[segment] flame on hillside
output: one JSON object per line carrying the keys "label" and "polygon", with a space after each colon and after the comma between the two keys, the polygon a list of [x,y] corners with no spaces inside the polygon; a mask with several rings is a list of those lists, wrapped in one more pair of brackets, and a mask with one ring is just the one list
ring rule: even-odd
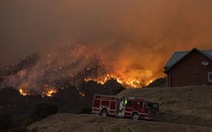
{"label": "flame on hillside", "polygon": [[19,93],[24,96],[28,95],[27,91],[26,93],[21,87],[19,90]]}
{"label": "flame on hillside", "polygon": [[[83,81],[87,82],[91,80],[103,85],[110,79],[115,79],[119,83],[128,88],[140,88],[148,84],[152,78],[152,71],[143,68],[137,65],[130,66],[124,63],[110,63],[104,59],[98,55],[93,50],[82,44],[73,44],[69,45],[66,45],[62,47],[48,51],[38,53],[28,57],[23,60],[18,64],[14,65],[12,69],[19,68],[18,72],[14,70],[14,73],[4,76],[4,80],[0,87],[12,86],[19,89],[20,94],[24,96],[28,95],[32,95],[39,94],[43,96],[51,96],[57,93],[57,90],[61,88],[62,89],[65,87],[74,86],[78,87]],[[6,68],[3,72],[7,73],[9,68]],[[80,95],[85,96],[84,94],[80,93]]]}
{"label": "flame on hillside", "polygon": [[22,96],[33,95],[39,94],[43,97],[47,96],[50,97],[51,97],[58,92],[57,91],[55,88],[51,87],[50,87],[46,84],[45,83],[43,91],[39,92],[41,93],[34,92],[27,90],[27,86],[25,89],[24,87],[20,88],[19,87],[19,92]]}
{"label": "flame on hillside", "polygon": [[45,92],[42,92],[42,96],[47,96],[51,97],[52,95],[57,93],[57,90],[53,89],[49,90]]}
{"label": "flame on hillside", "polygon": [[[147,79],[145,80],[149,83],[147,83],[143,80],[141,79],[143,78],[140,78],[136,77],[140,75],[137,75],[121,74],[120,70],[119,72],[116,72],[108,74],[104,76],[102,76],[95,78],[85,78],[84,81],[86,82],[90,81],[94,81],[100,84],[104,85],[108,80],[113,79],[114,79],[119,83],[128,88],[142,88],[142,87],[147,85],[153,81],[151,79],[147,80]],[[152,75],[153,74],[149,71],[145,73],[148,73],[143,76],[151,77]]]}

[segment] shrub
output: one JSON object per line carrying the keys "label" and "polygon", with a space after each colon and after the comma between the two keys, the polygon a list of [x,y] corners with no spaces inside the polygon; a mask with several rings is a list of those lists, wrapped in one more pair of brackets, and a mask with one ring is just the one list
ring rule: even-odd
{"label": "shrub", "polygon": [[50,115],[57,113],[58,107],[56,105],[52,104],[44,103],[39,103],[41,104],[36,104],[35,108],[32,114],[33,121],[34,120],[39,120],[44,118]]}
{"label": "shrub", "polygon": [[124,90],[125,90],[125,86],[124,88],[121,84],[120,86],[118,86],[112,90],[112,94],[115,95],[119,93]]}
{"label": "shrub", "polygon": [[120,130],[121,132],[120,127],[113,127],[111,130],[111,132],[120,132]]}
{"label": "shrub", "polygon": [[127,132],[134,132],[134,130],[135,129],[131,128],[126,129],[129,131]]}
{"label": "shrub", "polygon": [[82,114],[90,114],[92,109],[89,107],[84,107],[86,108],[81,108],[79,113]]}
{"label": "shrub", "polygon": [[4,131],[9,129],[12,128],[14,123],[11,116],[7,113],[3,112],[0,112],[0,131]]}
{"label": "shrub", "polygon": [[146,87],[151,87],[149,88],[154,87],[165,87],[166,85],[166,78],[165,77],[163,78],[159,78],[155,80]]}
{"label": "shrub", "polygon": [[96,131],[99,132],[104,132],[104,129],[102,128],[100,128]]}

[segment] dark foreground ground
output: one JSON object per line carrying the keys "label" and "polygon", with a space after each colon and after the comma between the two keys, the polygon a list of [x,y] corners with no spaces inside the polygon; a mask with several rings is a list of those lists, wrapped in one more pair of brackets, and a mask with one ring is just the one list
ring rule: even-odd
{"label": "dark foreground ground", "polygon": [[143,131],[148,132],[186,132],[212,132],[212,86],[194,86],[196,87],[189,86],[191,87],[169,88],[154,88],[132,89],[127,89],[118,94],[117,96],[121,96],[142,98],[148,100],[160,103],[160,114],[161,122],[140,120],[138,121],[134,121],[131,119],[116,118],[110,117],[105,118],[98,115],[90,114],[69,114],[71,113],[56,114],[48,117],[40,121],[34,123],[28,126],[27,129],[34,132],[73,132],[79,132],[83,131],[92,132],[98,131],[99,132],[137,132]]}
{"label": "dark foreground ground", "polygon": [[35,132],[112,132],[142,132],[140,131],[147,132],[171,132],[169,131],[176,132],[212,132],[212,128],[210,127],[196,126],[193,125],[179,124],[160,122],[147,121],[141,120],[135,121],[130,119],[126,119],[109,117],[102,117],[97,115],[81,114],[57,114],[48,117],[31,125],[26,128],[29,130]]}

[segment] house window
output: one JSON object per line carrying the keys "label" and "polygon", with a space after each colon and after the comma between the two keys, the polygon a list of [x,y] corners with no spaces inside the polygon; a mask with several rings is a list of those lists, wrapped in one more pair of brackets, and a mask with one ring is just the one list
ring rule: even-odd
{"label": "house window", "polygon": [[208,75],[208,82],[212,82],[212,72],[209,72]]}

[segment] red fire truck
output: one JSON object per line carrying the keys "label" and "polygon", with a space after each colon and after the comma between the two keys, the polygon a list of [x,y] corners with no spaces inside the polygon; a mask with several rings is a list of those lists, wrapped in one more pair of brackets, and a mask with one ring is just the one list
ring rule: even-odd
{"label": "red fire truck", "polygon": [[129,97],[129,98],[124,97],[120,97],[104,95],[96,95],[98,94],[94,95],[92,105],[92,113],[101,114],[99,115],[106,116],[125,117],[130,117],[134,120],[142,119],[149,120],[159,120],[159,104],[157,103],[152,103],[152,102],[141,99],[137,99]]}

